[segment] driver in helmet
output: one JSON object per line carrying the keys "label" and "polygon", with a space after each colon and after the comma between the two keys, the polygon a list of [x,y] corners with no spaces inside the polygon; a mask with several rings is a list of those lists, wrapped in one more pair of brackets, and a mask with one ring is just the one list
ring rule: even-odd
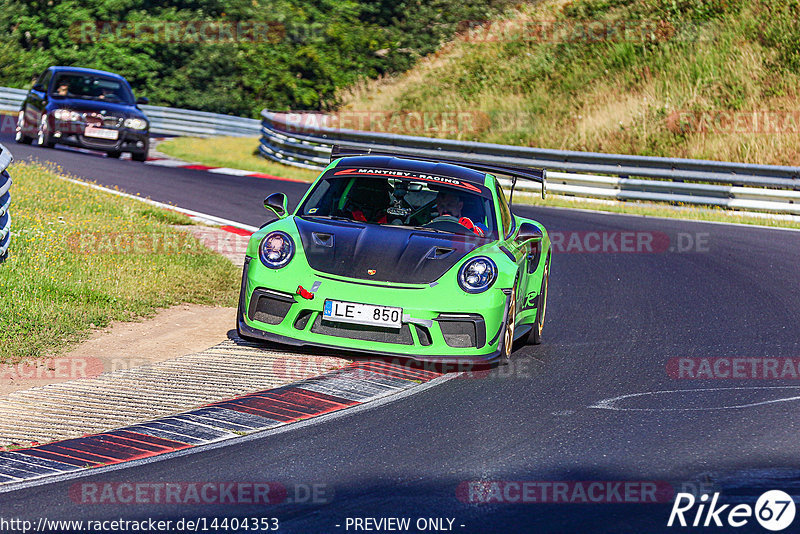
{"label": "driver in helmet", "polygon": [[437,194],[436,201],[436,210],[439,217],[452,217],[458,220],[458,223],[479,236],[484,237],[486,229],[473,222],[469,217],[463,216],[462,212],[464,204],[463,200],[457,193],[450,191],[442,190]]}

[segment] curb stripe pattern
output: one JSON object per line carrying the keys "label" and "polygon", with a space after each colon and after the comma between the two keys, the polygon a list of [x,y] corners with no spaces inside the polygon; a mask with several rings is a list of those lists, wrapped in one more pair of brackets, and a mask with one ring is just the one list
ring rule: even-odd
{"label": "curb stripe pattern", "polygon": [[210,172],[218,174],[249,177],[292,182],[303,183],[303,181],[259,172],[223,167],[218,167],[196,164],[186,163],[170,159],[149,158],[145,163],[152,165],[165,166]]}
{"label": "curb stripe pattern", "polygon": [[6,452],[0,452],[0,485],[21,482],[84,469],[116,464],[160,455],[209,443],[233,439],[248,433],[269,429],[359,405],[412,388],[439,377],[442,373],[378,361],[361,361],[322,375],[277,388],[256,392],[209,404],[200,408],[107,432]]}

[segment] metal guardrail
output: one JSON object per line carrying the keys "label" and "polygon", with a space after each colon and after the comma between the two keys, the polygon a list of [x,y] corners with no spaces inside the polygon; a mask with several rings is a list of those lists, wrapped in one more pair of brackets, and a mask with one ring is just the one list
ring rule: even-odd
{"label": "metal guardrail", "polygon": [[[303,168],[318,169],[328,164],[331,147],[336,144],[400,153],[409,153],[495,164],[500,163],[548,169],[548,193],[617,200],[637,200],[706,205],[761,212],[800,214],[800,167],[747,164],[675,158],[663,158],[544,149],[321,127],[322,120],[304,120],[303,115],[276,113],[263,110],[259,152],[268,159]],[[526,182],[517,184],[517,191],[538,192],[540,185]]]}
{"label": "metal guardrail", "polygon": [[150,133],[168,135],[206,137],[211,136],[223,136],[254,137],[260,134],[260,122],[255,119],[176,108],[146,105],[138,106],[144,111],[151,123]]}
{"label": "metal guardrail", "polygon": [[2,263],[7,257],[11,239],[10,231],[11,227],[11,219],[9,211],[11,199],[9,190],[12,183],[11,177],[8,173],[7,168],[13,160],[11,153],[2,145],[0,145],[0,263]]}
{"label": "metal guardrail", "polygon": [[19,111],[22,102],[25,98],[27,91],[20,89],[6,88],[0,88],[0,111],[13,112],[15,113]]}
{"label": "metal guardrail", "polygon": [[[200,137],[215,136],[258,136],[260,132],[260,124],[259,120],[178,108],[147,105],[139,105],[150,121],[150,133],[158,135],[194,136]],[[0,87],[0,111],[18,113],[27,93],[27,90]]]}

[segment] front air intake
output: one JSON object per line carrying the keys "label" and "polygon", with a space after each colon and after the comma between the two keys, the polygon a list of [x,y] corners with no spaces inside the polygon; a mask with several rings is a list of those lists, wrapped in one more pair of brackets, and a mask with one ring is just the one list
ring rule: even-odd
{"label": "front air intake", "polygon": [[441,314],[435,319],[438,323],[445,342],[449,346],[455,348],[480,348],[485,345],[486,337],[485,321],[482,316],[475,314]]}
{"label": "front air intake", "polygon": [[280,324],[286,316],[291,306],[296,302],[292,295],[279,292],[258,288],[253,293],[248,311],[248,318],[252,321],[256,321],[272,325]]}

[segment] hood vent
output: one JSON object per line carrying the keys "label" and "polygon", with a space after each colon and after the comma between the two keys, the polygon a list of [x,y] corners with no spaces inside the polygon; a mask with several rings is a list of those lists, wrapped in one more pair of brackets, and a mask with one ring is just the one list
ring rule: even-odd
{"label": "hood vent", "polygon": [[334,237],[332,234],[316,232],[312,232],[312,238],[314,243],[319,246],[329,248],[333,248],[334,242]]}
{"label": "hood vent", "polygon": [[436,246],[431,249],[427,256],[427,259],[437,260],[446,258],[447,257],[454,252],[454,249],[446,247]]}

